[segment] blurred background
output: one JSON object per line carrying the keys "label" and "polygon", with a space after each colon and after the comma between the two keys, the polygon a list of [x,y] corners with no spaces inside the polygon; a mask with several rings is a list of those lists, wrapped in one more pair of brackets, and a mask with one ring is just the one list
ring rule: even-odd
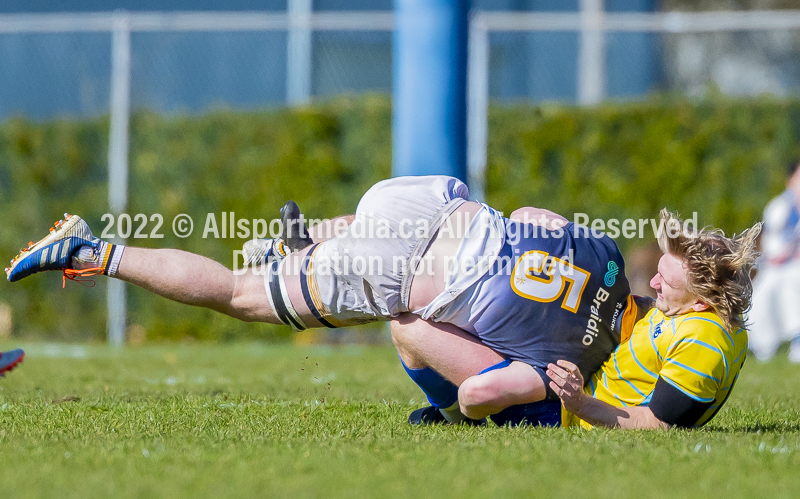
{"label": "blurred background", "polygon": [[[0,254],[8,258],[66,212],[81,214],[99,233],[106,225],[100,217],[122,206],[127,214],[163,215],[162,238],[128,241],[138,246],[175,247],[203,254],[230,266],[232,253],[245,239],[229,238],[175,237],[169,223],[180,213],[189,214],[201,226],[208,213],[234,212],[237,218],[275,218],[286,199],[294,199],[312,220],[352,212],[369,185],[392,175],[393,3],[388,0],[158,0],[5,0],[0,3]],[[761,219],[765,204],[785,187],[787,168],[800,154],[800,0],[472,0],[469,21],[467,113],[469,176],[474,195],[506,213],[524,205],[547,207],[572,219],[576,212],[603,219],[654,218],[663,206],[735,233]],[[62,291],[60,274],[52,273],[13,284],[0,283],[0,337],[67,341],[104,340],[108,332],[107,305],[107,281],[100,279],[92,290],[71,283]],[[129,345],[158,340],[281,340],[290,337],[289,328],[241,323],[215,313],[181,306],[129,287],[126,314],[118,318]],[[646,295],[658,253],[650,230],[642,238],[616,239],[626,256],[634,291]],[[126,195],[115,206],[108,165],[122,154],[128,163]],[[366,333],[336,332],[327,341],[386,341],[374,328]]]}

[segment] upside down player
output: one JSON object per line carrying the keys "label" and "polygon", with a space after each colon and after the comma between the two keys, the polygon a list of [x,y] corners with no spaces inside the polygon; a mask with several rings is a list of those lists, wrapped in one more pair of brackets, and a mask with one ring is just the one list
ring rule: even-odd
{"label": "upside down player", "polygon": [[[87,224],[75,216],[66,217],[47,237],[20,253],[6,271],[10,282],[43,270],[63,270],[66,277],[100,273],[122,279],[179,302],[210,308],[243,320],[290,325],[295,328],[348,326],[379,320],[387,321],[406,313],[465,329],[505,356],[492,372],[492,378],[526,379],[526,391],[514,403],[527,403],[549,398],[558,406],[557,397],[545,384],[547,364],[567,358],[587,376],[596,371],[624,336],[629,336],[637,310],[624,275],[624,261],[612,239],[569,224],[562,217],[546,212],[541,226],[507,219],[488,206],[468,201],[467,186],[453,177],[398,177],[376,184],[362,197],[352,223],[340,235],[238,276],[210,259],[178,250],[123,247],[94,238]],[[435,370],[405,366],[419,384],[450,386]],[[451,392],[448,399],[437,399],[443,417],[452,423],[465,419]],[[540,414],[526,414],[529,419],[549,425],[561,417],[550,410]],[[281,244],[270,244],[271,258],[283,253]],[[461,367],[471,368],[480,358],[461,360]],[[359,262],[369,262],[369,269],[356,270]]]}
{"label": "upside down player", "polygon": [[[750,271],[756,257],[755,240],[761,226],[757,225],[735,238],[727,238],[718,230],[662,232],[658,242],[664,253],[651,283],[658,295],[654,309],[635,325],[630,339],[620,344],[598,372],[594,373],[584,391],[584,379],[574,363],[562,360],[548,366],[551,387],[561,399],[564,407],[562,425],[597,425],[630,429],[634,428],[697,427],[704,425],[717,413],[730,395],[746,356],[747,338],[743,318],[752,294]],[[471,418],[480,418],[516,401],[525,389],[523,382],[506,379],[492,379],[490,372],[477,376],[461,368],[456,359],[464,356],[483,359],[478,369],[488,368],[503,357],[449,326],[416,320],[409,317],[393,323],[393,338],[404,361],[417,367],[430,366],[445,373],[460,385],[458,395],[462,411]],[[661,210],[665,227],[681,225],[680,220],[665,210]]]}
{"label": "upside down player", "polygon": [[[536,227],[510,246],[512,259],[500,259],[510,227],[522,234],[527,228],[501,217],[488,207],[466,202],[466,187],[453,178],[400,179],[379,183],[361,200],[354,225],[363,229],[371,220],[388,220],[395,236],[386,239],[354,238],[352,229],[342,237],[293,255],[286,261],[302,262],[304,273],[290,273],[287,265],[273,262],[263,284],[251,274],[240,279],[210,260],[174,250],[145,250],[116,247],[92,238],[87,226],[75,222],[60,229],[62,235],[45,239],[17,257],[7,273],[12,281],[41,270],[65,269],[66,274],[81,272],[67,268],[72,265],[116,276],[183,303],[206,306],[242,319],[305,326],[353,324],[395,317],[412,309],[419,317],[441,322],[409,321],[408,314],[401,316],[394,337],[408,372],[439,408],[417,414],[417,422],[431,422],[431,412],[453,423],[464,417],[457,402],[448,405],[455,389],[464,413],[475,417],[494,413],[502,423],[519,417],[510,406],[542,400],[547,394],[542,365],[550,366],[551,390],[557,390],[566,407],[591,423],[625,427],[649,427],[670,424],[689,426],[703,423],[715,413],[729,392],[745,357],[733,354],[747,338],[743,330],[731,335],[725,329],[737,324],[737,312],[747,307],[754,230],[734,241],[713,233],[689,254],[670,247],[653,282],[659,291],[659,313],[651,312],[645,320],[662,320],[652,327],[655,340],[667,326],[673,329],[672,343],[649,341],[659,361],[642,366],[645,392],[635,386],[627,371],[614,378],[607,362],[598,380],[618,405],[642,405],[622,411],[588,402],[575,387],[582,387],[582,374],[594,372],[610,351],[600,352],[623,336],[637,309],[629,295],[623,273],[616,280],[611,263],[619,255],[614,244],[604,237],[548,237],[548,231],[559,232],[559,227]],[[352,275],[345,264],[359,255],[376,254],[387,257],[432,257],[433,273],[414,277],[414,269],[382,275]],[[628,411],[645,415],[655,403],[666,399],[666,405],[687,400],[660,396],[669,388],[653,389],[655,385],[681,390],[691,403],[662,419],[633,417]],[[695,278],[683,281],[696,256],[706,256],[711,247],[712,276],[728,288],[721,294]],[[436,345],[452,345],[453,335],[435,336],[436,327],[456,333],[470,355],[460,356],[450,365],[436,358]],[[705,392],[715,395],[708,400],[694,393],[703,383],[686,377],[703,353],[697,347],[713,352]],[[560,412],[547,403],[524,405],[522,414],[532,423],[560,424]],[[428,220],[433,237],[406,237],[397,229],[404,217],[413,220]],[[436,231],[461,213],[472,219],[466,234],[454,236]],[[409,356],[409,331],[424,332],[422,337],[433,362],[423,363],[424,355]],[[628,359],[637,365],[642,333],[615,351],[614,365],[629,347]],[[471,273],[460,264],[453,274],[444,272],[445,257],[456,257],[459,264],[472,259]],[[596,309],[580,310],[580,296],[587,289],[593,290]],[[319,262],[341,260],[330,276],[318,271]],[[545,252],[567,257],[569,248],[576,249],[573,261],[546,258]],[[717,349],[712,343],[723,333],[733,340]],[[185,271],[187,264],[201,269],[200,282]],[[630,385],[635,395],[624,401],[617,393]],[[712,335],[695,326],[702,322],[711,324]],[[600,285],[624,284],[611,294]],[[705,317],[682,317],[711,308]],[[471,330],[479,339],[467,336],[454,325]],[[591,384],[599,402],[603,389]],[[662,364],[684,369],[671,374]],[[439,372],[461,386],[461,390],[444,380]],[[480,263],[487,264],[495,272],[482,271]],[[503,268],[515,278],[500,278]],[[703,410],[700,419],[686,416]],[[558,359],[568,371],[551,364]],[[590,287],[574,285],[583,279]],[[713,370],[724,365],[724,374]],[[659,349],[678,348],[662,354]],[[607,301],[615,307],[599,307]]]}

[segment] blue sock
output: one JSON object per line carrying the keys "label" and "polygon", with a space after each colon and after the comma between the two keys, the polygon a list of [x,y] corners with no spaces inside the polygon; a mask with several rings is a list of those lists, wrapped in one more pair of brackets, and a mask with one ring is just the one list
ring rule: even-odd
{"label": "blue sock", "polygon": [[483,374],[490,371],[507,367],[512,363],[511,359],[507,359],[500,362],[481,371],[479,374]]}
{"label": "blue sock", "polygon": [[401,363],[409,376],[423,391],[427,397],[428,401],[435,407],[445,409],[450,407],[458,401],[458,387],[443,377],[433,369],[429,367],[414,369],[407,367],[401,358]]}

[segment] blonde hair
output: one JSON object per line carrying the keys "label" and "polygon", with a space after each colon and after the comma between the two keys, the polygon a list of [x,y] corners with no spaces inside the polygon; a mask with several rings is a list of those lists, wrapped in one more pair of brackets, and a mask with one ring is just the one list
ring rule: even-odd
{"label": "blonde hair", "polygon": [[687,269],[686,286],[688,292],[708,305],[724,322],[726,328],[731,331],[746,327],[744,313],[749,309],[752,293],[751,270],[758,255],[756,248],[756,240],[761,230],[761,222],[737,235],[727,238],[722,230],[707,227],[700,229],[694,227],[690,228],[677,215],[664,208],[660,213],[662,224],[658,240],[659,246],[664,253],[669,253],[678,257],[685,263]]}

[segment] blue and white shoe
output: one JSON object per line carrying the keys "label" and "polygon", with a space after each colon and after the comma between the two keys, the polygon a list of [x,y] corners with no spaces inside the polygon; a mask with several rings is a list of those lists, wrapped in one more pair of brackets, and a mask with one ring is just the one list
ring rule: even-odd
{"label": "blue and white shoe", "polygon": [[21,249],[19,254],[12,260],[10,267],[5,269],[8,281],[14,282],[38,272],[52,270],[68,270],[71,265],[71,259],[81,246],[96,247],[100,241],[94,237],[87,223],[78,216],[65,214],[64,219],[56,222],[48,235],[36,243],[30,242],[27,248]]}
{"label": "blue and white shoe", "polygon": [[0,352],[0,377],[5,377],[5,373],[9,372],[22,362],[25,356],[25,352],[21,349],[16,349],[6,352]]}

